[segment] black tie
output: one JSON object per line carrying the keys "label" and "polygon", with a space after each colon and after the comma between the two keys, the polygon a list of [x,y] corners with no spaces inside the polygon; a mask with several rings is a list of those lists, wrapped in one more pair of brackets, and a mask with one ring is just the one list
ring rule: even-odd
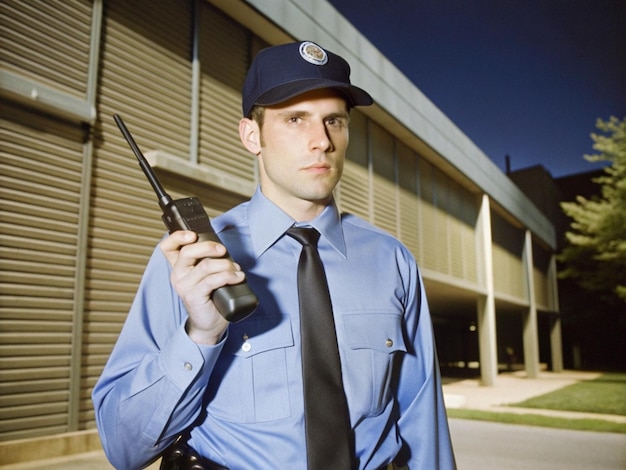
{"label": "black tie", "polygon": [[298,266],[298,288],[300,309],[305,416],[308,470],[347,470],[351,468],[352,456],[350,430],[350,420],[341,375],[341,368],[331,303],[324,269],[316,247],[320,235],[318,231],[312,228],[291,227],[286,233],[303,245]]}

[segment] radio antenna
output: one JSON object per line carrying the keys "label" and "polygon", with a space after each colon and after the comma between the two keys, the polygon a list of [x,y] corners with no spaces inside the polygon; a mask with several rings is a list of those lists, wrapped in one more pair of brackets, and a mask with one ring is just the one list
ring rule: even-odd
{"label": "radio antenna", "polygon": [[146,159],[143,155],[132,136],[125,125],[122,119],[118,114],[114,114],[113,117],[120,130],[134,153],[139,163],[149,182],[157,195],[160,207],[163,209],[173,200],[166,192]]}

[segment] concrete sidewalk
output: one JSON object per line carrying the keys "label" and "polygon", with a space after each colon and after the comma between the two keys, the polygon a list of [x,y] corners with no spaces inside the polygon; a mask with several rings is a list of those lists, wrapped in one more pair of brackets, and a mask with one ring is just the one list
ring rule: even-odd
{"label": "concrete sidewalk", "polygon": [[[447,408],[461,408],[513,413],[540,414],[570,418],[589,418],[602,419],[626,423],[626,417],[619,416],[522,408],[506,406],[537,396],[551,392],[580,381],[596,379],[601,373],[570,371],[560,373],[541,372],[538,378],[529,379],[524,371],[499,373],[494,386],[482,386],[478,378],[456,379],[443,377],[443,390]],[[100,450],[66,457],[7,465],[0,465],[1,470],[31,470],[36,469],[59,470],[109,470],[113,468]],[[158,470],[158,462],[149,467],[150,470]]]}
{"label": "concrete sidewalk", "polygon": [[444,400],[447,408],[460,408],[499,412],[530,414],[538,414],[568,418],[594,418],[626,423],[626,416],[609,415],[564,411],[535,409],[515,407],[510,405],[521,402],[530,398],[546,394],[581,381],[592,380],[597,378],[603,374],[594,372],[568,371],[557,373],[541,371],[538,378],[528,378],[525,371],[499,373],[493,386],[482,386],[478,378],[463,379],[459,380],[446,378],[443,379]]}

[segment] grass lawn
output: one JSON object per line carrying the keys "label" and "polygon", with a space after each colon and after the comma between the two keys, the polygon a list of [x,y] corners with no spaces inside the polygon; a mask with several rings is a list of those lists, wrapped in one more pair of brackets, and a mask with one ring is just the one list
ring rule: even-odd
{"label": "grass lawn", "polygon": [[507,413],[465,409],[447,409],[448,418],[466,419],[484,421],[500,422],[500,423],[547,427],[552,428],[587,431],[621,433],[626,434],[626,424],[599,419],[576,419],[546,416],[534,414],[530,410],[528,414]]}
{"label": "grass lawn", "polygon": [[519,407],[585,412],[607,414],[626,416],[626,374],[607,373],[594,380],[580,382],[550,393],[529,399],[513,405]]}
{"label": "grass lawn", "polygon": [[626,433],[626,424],[600,419],[584,419],[544,416],[532,413],[532,409],[543,409],[608,414],[626,416],[626,374],[607,373],[594,380],[580,382],[571,386],[512,405],[516,407],[529,408],[528,414],[524,414],[462,409],[448,409],[448,417],[453,418],[493,421],[497,422],[589,431]]}

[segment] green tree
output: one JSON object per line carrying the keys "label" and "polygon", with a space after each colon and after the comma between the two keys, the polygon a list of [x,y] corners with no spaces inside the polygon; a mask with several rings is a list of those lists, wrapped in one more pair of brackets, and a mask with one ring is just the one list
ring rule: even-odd
{"label": "green tree", "polygon": [[572,219],[571,230],[566,233],[568,244],[563,250],[559,258],[563,268],[559,274],[563,278],[572,280],[585,290],[594,292],[609,301],[626,302],[626,118],[622,121],[612,116],[608,121],[598,120],[596,126],[602,133],[592,133],[591,137],[594,142],[593,149],[600,153],[593,155],[584,155],[589,162],[610,162],[604,169],[604,174],[592,180],[601,186],[601,196],[588,199],[578,195],[576,202],[565,202],[560,205],[565,213]]}

